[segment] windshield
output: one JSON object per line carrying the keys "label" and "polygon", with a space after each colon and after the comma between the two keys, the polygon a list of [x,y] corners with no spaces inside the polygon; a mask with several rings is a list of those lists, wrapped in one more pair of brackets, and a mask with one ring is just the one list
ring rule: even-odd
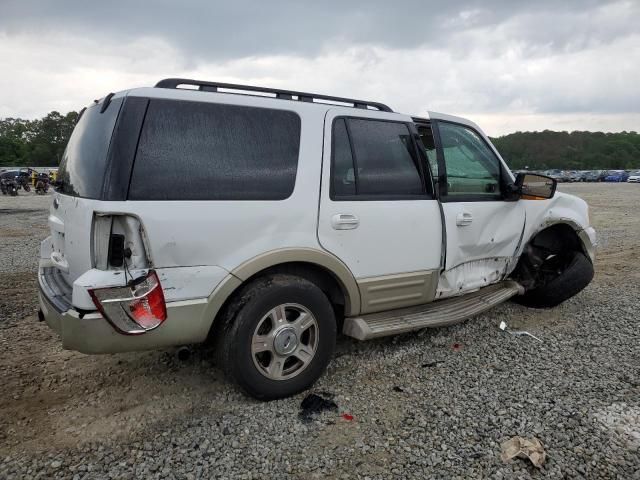
{"label": "windshield", "polygon": [[61,162],[58,177],[60,184],[58,191],[64,194],[86,198],[99,199],[102,194],[108,151],[115,123],[122,104],[122,98],[113,100],[104,113],[100,113],[101,104],[93,105],[84,112],[74,129],[66,148]]}

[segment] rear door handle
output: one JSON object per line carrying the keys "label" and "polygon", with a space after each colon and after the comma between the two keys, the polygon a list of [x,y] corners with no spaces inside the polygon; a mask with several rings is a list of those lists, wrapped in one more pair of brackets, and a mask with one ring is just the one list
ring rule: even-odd
{"label": "rear door handle", "polygon": [[457,214],[456,219],[456,225],[459,226],[467,226],[471,224],[473,220],[473,217],[471,213],[467,212],[461,212]]}
{"label": "rear door handle", "polygon": [[335,214],[331,219],[331,224],[334,230],[345,230],[356,229],[359,225],[359,218],[352,214]]}

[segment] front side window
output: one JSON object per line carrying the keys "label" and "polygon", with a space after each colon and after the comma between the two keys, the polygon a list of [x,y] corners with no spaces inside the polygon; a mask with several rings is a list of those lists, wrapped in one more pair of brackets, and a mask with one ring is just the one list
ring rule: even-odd
{"label": "front side window", "polygon": [[500,161],[483,140],[478,133],[468,127],[452,123],[440,122],[438,125],[446,170],[446,195],[463,196],[485,197],[489,200],[499,198],[501,194],[500,183],[501,174]]}
{"label": "front side window", "polygon": [[130,200],[284,200],[292,194],[295,183],[299,152],[301,125],[299,116],[291,111],[220,104],[154,99],[150,102],[141,133],[129,191]]}
{"label": "front side window", "polygon": [[403,198],[425,194],[418,158],[411,131],[405,123],[351,118],[337,118],[333,126],[332,197],[336,198],[355,195],[360,197],[381,198]]}

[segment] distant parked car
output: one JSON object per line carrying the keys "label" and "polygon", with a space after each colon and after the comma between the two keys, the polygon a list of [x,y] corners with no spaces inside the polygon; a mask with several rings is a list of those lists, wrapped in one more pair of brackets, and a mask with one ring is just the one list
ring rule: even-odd
{"label": "distant parked car", "polygon": [[609,171],[608,175],[605,177],[604,181],[609,182],[626,182],[629,177],[628,173],[622,170],[612,170],[614,171]]}
{"label": "distant parked car", "polygon": [[570,178],[568,172],[563,171],[555,169],[549,171],[548,176],[552,177],[554,179],[558,182],[566,182],[570,181]]}
{"label": "distant parked car", "polygon": [[596,181],[600,182],[604,182],[606,177],[608,176],[609,172],[605,170],[602,170],[598,171],[598,177]]}
{"label": "distant parked car", "polygon": [[578,171],[571,171],[569,172],[568,173],[568,177],[570,182],[577,182],[582,181],[583,176],[582,172]]}
{"label": "distant parked car", "polygon": [[584,173],[583,177],[583,181],[588,182],[596,182],[601,181],[601,171],[588,171]]}
{"label": "distant parked car", "polygon": [[630,183],[640,183],[640,170],[634,172],[628,177],[627,182]]}

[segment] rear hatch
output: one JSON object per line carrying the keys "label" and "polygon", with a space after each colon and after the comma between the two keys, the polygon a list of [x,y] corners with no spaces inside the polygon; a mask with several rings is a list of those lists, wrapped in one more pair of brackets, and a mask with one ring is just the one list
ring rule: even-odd
{"label": "rear hatch", "polygon": [[94,211],[100,200],[105,198],[105,180],[109,168],[108,153],[117,119],[123,103],[123,98],[114,98],[111,102],[107,96],[107,100],[87,108],[81,116],[70,138],[61,162],[58,177],[58,184],[50,210],[49,221],[51,232],[52,248],[51,261],[70,285],[81,275],[92,267],[92,238],[91,231]]}

